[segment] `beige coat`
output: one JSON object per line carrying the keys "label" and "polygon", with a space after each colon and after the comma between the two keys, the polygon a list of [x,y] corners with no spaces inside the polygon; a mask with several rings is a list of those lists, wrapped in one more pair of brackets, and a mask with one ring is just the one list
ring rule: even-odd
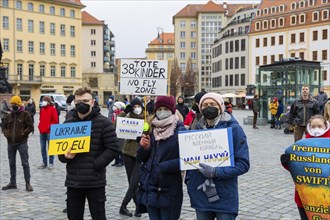
{"label": "beige coat", "polygon": [[327,102],[324,107],[324,116],[330,123],[330,101],[327,101]]}

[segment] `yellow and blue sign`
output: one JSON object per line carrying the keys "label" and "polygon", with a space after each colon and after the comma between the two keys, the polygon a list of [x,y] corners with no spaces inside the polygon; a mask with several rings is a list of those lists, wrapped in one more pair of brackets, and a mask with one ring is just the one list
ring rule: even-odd
{"label": "yellow and blue sign", "polygon": [[50,138],[48,155],[59,155],[64,154],[71,149],[71,153],[80,153],[89,152],[90,150],[91,123],[91,121],[87,121],[83,122],[80,122],[60,124],[55,124],[51,126]]}

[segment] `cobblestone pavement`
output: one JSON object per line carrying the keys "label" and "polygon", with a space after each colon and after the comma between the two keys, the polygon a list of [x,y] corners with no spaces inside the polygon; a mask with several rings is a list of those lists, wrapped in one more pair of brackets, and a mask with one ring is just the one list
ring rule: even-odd
{"label": "cobblestone pavement", "polygon": [[[239,177],[240,210],[237,220],[271,219],[278,220],[297,220],[299,215],[294,202],[294,186],[288,171],[282,168],[279,158],[284,151],[293,141],[293,135],[284,135],[283,130],[278,130],[270,129],[269,126],[260,126],[258,130],[252,129],[252,125],[243,125],[243,118],[252,115],[252,111],[234,110],[233,114],[242,126],[247,136],[249,145],[251,167],[248,173]],[[67,219],[66,214],[62,213],[63,208],[65,208],[66,190],[64,186],[65,174],[65,166],[56,159],[54,170],[42,169],[36,169],[41,163],[41,157],[37,124],[39,117],[38,113],[35,117],[35,133],[31,134],[28,142],[29,148],[31,176],[31,184],[35,190],[32,192],[25,191],[25,185],[22,168],[19,156],[17,154],[17,178],[18,190],[13,190],[1,191],[1,205],[0,220],[6,220],[32,219],[39,220],[46,220]],[[119,215],[118,211],[123,197],[127,188],[127,182],[124,167],[116,167],[108,166],[107,173],[107,179],[108,183],[106,187],[107,197],[106,208],[108,220],[127,219],[149,219],[145,213],[141,218],[131,218]],[[0,133],[0,143],[1,187],[5,185],[9,182],[9,168],[7,154],[7,144],[4,136]],[[181,219],[188,220],[195,219],[195,215],[194,211],[190,206],[189,198],[186,192],[186,188],[184,185],[185,195],[181,215]],[[87,205],[86,203],[85,214],[85,219],[91,219]],[[134,210],[134,204],[130,203],[128,208]],[[106,109],[102,109],[102,114],[107,115]],[[65,113],[62,111],[61,120],[62,122]]]}

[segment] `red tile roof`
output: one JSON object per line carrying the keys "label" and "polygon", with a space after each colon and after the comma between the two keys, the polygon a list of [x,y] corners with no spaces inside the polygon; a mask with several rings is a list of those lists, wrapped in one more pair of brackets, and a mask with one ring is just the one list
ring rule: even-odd
{"label": "red tile roof", "polygon": [[82,8],[86,6],[84,5],[79,1],[81,0],[53,0],[56,2],[67,4],[75,5],[76,6],[80,6]]}
{"label": "red tile roof", "polygon": [[[160,44],[167,45],[174,45],[174,41],[175,41],[174,37],[174,33],[162,33],[159,37],[159,38],[157,37],[148,44],[149,45],[162,45]],[[165,40],[163,41],[165,42],[161,42],[161,39]]]}
{"label": "red tile roof", "polygon": [[91,25],[103,25],[104,23],[104,21],[101,21],[94,17],[92,15],[85,11],[83,11],[82,14],[82,24]]}

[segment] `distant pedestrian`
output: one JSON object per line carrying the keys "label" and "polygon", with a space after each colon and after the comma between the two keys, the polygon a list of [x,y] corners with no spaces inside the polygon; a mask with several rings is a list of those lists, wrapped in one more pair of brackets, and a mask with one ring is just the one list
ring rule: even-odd
{"label": "distant pedestrian", "polygon": [[330,98],[328,98],[326,105],[325,103],[324,112],[324,116],[326,119],[327,120],[330,122]]}
{"label": "distant pedestrian", "polygon": [[141,162],[142,164],[140,171],[140,187],[138,195],[139,204],[147,207],[147,210],[150,220],[158,220],[162,219],[167,220],[177,220],[180,216],[183,199],[182,179],[179,162],[178,130],[186,130],[176,114],[175,100],[173,96],[158,96],[155,105],[155,115],[151,123],[151,129],[149,134],[143,134],[137,154],[137,160]]}
{"label": "distant pedestrian", "polygon": [[[113,109],[112,122],[116,127],[116,123],[117,117],[121,117],[120,115],[123,111],[125,107],[125,105],[123,102],[117,101],[113,104]],[[122,153],[121,151],[125,140],[126,139],[118,138],[119,151],[118,155],[115,158],[114,162],[111,166],[119,167],[123,166],[123,162]]]}
{"label": "distant pedestrian", "polygon": [[54,156],[49,156],[49,162],[47,159],[47,154],[49,145],[50,129],[51,125],[54,124],[58,124],[59,122],[58,113],[56,109],[55,108],[54,103],[49,96],[44,96],[42,99],[42,107],[40,111],[39,125],[38,126],[40,134],[40,142],[42,159],[42,163],[40,167],[38,168],[42,169],[46,168],[53,169],[54,167]]}
{"label": "distant pedestrian", "polygon": [[320,113],[323,114],[324,112],[324,107],[327,102],[328,97],[326,93],[325,94],[324,89],[325,88],[321,87],[318,94],[317,95],[316,100],[317,98],[319,109],[320,109]]}
{"label": "distant pedestrian", "polygon": [[110,118],[111,120],[113,113],[113,109],[112,109],[114,101],[115,102],[113,94],[112,96],[111,94],[107,102],[106,103],[108,111],[108,118]]}
{"label": "distant pedestrian", "polygon": [[257,125],[256,127],[257,122],[258,114],[260,110],[260,104],[258,99],[258,95],[256,94],[255,94],[252,102],[253,118],[253,127],[254,129],[258,129]]}
{"label": "distant pedestrian", "polygon": [[187,105],[185,105],[185,101],[183,96],[179,96],[177,100],[176,110],[177,109],[179,111],[183,118],[183,122],[184,121],[189,111],[189,109]]}
{"label": "distant pedestrian", "polygon": [[0,112],[1,126],[1,128],[5,117],[10,113],[10,109],[7,102],[7,99],[4,99],[0,106]]}
{"label": "distant pedestrian", "polygon": [[228,114],[232,114],[232,105],[230,100],[226,100],[228,101],[224,101],[225,107],[225,112],[230,113]]}
{"label": "distant pedestrian", "polygon": [[36,113],[36,108],[35,103],[31,97],[28,101],[26,107],[25,105],[25,110],[29,112],[32,120],[33,125],[34,123],[34,117]]}
{"label": "distant pedestrian", "polygon": [[185,120],[184,121],[184,126],[189,130],[195,130],[196,128],[197,123],[202,117],[202,115],[198,107],[200,99],[207,93],[204,91],[203,91],[196,94],[195,95],[192,103],[192,107],[190,111],[188,113]]}
{"label": "distant pedestrian", "polygon": [[155,114],[154,113],[154,108],[155,104],[153,100],[152,100],[150,96],[146,96],[145,99],[146,97],[146,104],[147,102],[146,107],[147,111],[149,115]]}
{"label": "distant pedestrian", "polygon": [[71,118],[65,121],[65,123],[71,123],[87,121],[91,121],[90,151],[85,153],[71,153],[71,149],[68,150],[65,155],[59,155],[58,157],[61,162],[66,163],[66,176],[65,185],[67,188],[67,215],[69,220],[76,220],[84,219],[85,201],[87,197],[90,213],[92,219],[105,220],[106,218],[105,204],[106,200],[105,188],[106,184],[106,168],[118,153],[118,143],[114,127],[111,121],[111,118],[107,118],[100,113],[100,107],[94,107],[94,101],[92,97],[91,89],[87,87],[80,87],[75,92],[75,105],[76,107]]}
{"label": "distant pedestrian", "polygon": [[8,144],[7,150],[8,154],[9,163],[10,171],[10,183],[2,188],[2,190],[17,189],[16,176],[16,155],[17,151],[19,152],[24,172],[24,177],[26,184],[26,191],[34,191],[30,183],[30,168],[29,163],[28,144],[28,136],[34,129],[30,114],[26,111],[24,109],[21,98],[18,96],[13,96],[10,101],[12,108],[11,113],[8,114],[4,120],[3,129],[4,136],[6,137]]}
{"label": "distant pedestrian", "polygon": [[281,125],[280,118],[281,116],[284,112],[284,106],[282,100],[278,100],[278,107],[277,112],[275,116],[276,124],[275,129],[281,129]]}
{"label": "distant pedestrian", "polygon": [[271,116],[271,124],[270,128],[275,128],[276,119],[276,115],[278,107],[278,101],[277,97],[275,97],[271,100],[273,101],[269,104],[269,108]]}
{"label": "distant pedestrian", "polygon": [[217,219],[234,220],[238,214],[238,176],[247,172],[250,166],[248,146],[245,133],[239,124],[233,116],[225,111],[224,101],[220,95],[215,93],[207,93],[201,98],[199,105],[200,110],[203,114],[203,118],[199,122],[197,126],[197,130],[211,129],[232,128],[233,144],[233,151],[229,157],[233,156],[235,162],[233,167],[212,167],[208,165],[200,163],[199,166],[202,167],[198,170],[188,170],[186,176],[185,183],[187,184],[187,188],[191,203],[191,207],[195,209],[197,220],[210,220]]}
{"label": "distant pedestrian", "polygon": [[291,106],[289,114],[290,118],[292,118],[294,122],[295,126],[294,131],[294,141],[296,142],[301,139],[302,139],[304,132],[305,134],[307,124],[309,119],[313,116],[320,113],[318,104],[317,100],[316,100],[310,96],[310,90],[308,85],[303,85],[301,91],[301,96],[296,99]]}

